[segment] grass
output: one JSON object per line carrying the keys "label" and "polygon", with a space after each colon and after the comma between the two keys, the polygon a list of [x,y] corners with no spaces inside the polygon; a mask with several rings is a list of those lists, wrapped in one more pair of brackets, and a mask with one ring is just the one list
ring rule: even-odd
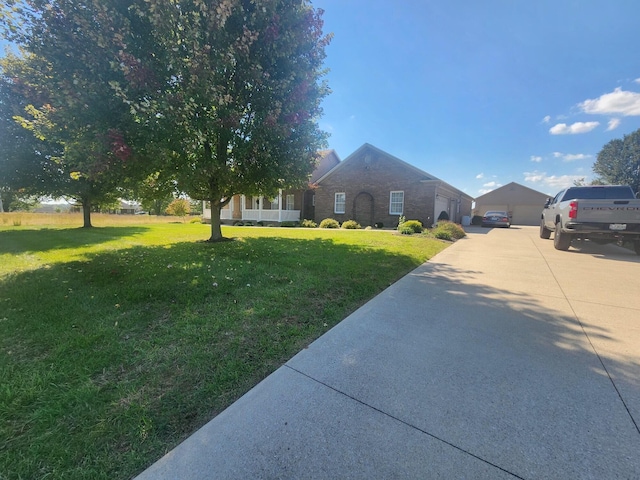
{"label": "grass", "polygon": [[139,223],[139,217],[108,226],[108,216],[93,229],[70,228],[51,219],[48,228],[27,224],[0,223],[0,478],[125,479],[140,472],[300,350],[394,281],[445,248],[446,244],[425,236],[407,236],[388,231],[339,230],[224,227],[223,233],[237,241],[212,244],[200,241],[209,237],[208,224]]}

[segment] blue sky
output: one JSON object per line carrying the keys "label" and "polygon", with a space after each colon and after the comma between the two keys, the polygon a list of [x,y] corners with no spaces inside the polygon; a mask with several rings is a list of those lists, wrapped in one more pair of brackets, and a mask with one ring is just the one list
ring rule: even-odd
{"label": "blue sky", "polygon": [[437,177],[475,197],[513,181],[552,195],[578,178],[593,179],[592,166],[601,148],[613,138],[620,138],[640,128],[640,29],[640,3],[636,0],[392,0],[313,0],[314,7],[324,9],[325,31],[335,34],[324,63],[330,70],[327,79],[334,93],[325,99],[320,126],[331,134],[329,145],[343,159],[367,142]]}

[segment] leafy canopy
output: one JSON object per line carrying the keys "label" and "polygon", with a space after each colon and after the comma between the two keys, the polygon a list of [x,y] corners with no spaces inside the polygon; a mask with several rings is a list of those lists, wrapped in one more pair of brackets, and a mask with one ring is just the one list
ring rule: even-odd
{"label": "leafy canopy", "polygon": [[614,184],[627,185],[631,186],[634,192],[640,192],[640,129],[628,135],[624,135],[622,139],[615,139],[606,144],[598,154],[597,159],[593,166],[593,171],[599,176],[598,181],[607,184]]}
{"label": "leafy canopy", "polygon": [[318,127],[321,100],[329,93],[322,65],[330,37],[322,34],[322,10],[315,10],[307,0],[186,0],[178,2],[170,0],[8,0],[0,9],[0,16],[7,35],[34,55],[50,74],[34,83],[47,93],[46,102],[33,102],[21,123],[37,136],[62,146],[63,154],[56,158],[64,173],[86,188],[81,191],[86,200],[113,190],[123,177],[145,177],[160,170],[169,170],[179,189],[195,199],[209,200],[212,205],[212,241],[221,238],[219,211],[235,193],[274,195],[279,188],[303,186],[315,166],[317,151],[326,145],[326,136]]}
{"label": "leafy canopy", "polygon": [[[179,188],[192,198],[210,201],[212,206],[212,241],[221,238],[219,211],[235,194],[274,196],[279,188],[304,186],[315,165],[317,151],[325,145],[326,135],[319,130],[317,120],[321,113],[320,102],[330,91],[322,80],[324,49],[330,39],[322,33],[321,11],[316,11],[305,0],[224,0],[217,2],[151,0],[134,6],[135,13],[148,25],[143,33],[132,39],[124,35],[119,46],[120,66],[125,65],[125,82],[111,82],[111,86],[130,107],[138,123],[149,126],[154,132],[153,139],[157,148],[165,150]],[[135,42],[149,45],[153,54],[139,55],[130,48]]]}

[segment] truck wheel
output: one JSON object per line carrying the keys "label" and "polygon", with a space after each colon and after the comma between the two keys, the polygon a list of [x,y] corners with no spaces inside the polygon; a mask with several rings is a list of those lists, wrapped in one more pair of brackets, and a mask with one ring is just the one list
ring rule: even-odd
{"label": "truck wheel", "polygon": [[570,246],[572,238],[572,234],[564,233],[561,230],[561,226],[560,222],[556,223],[554,238],[554,245],[555,249],[560,250],[566,251]]}
{"label": "truck wheel", "polygon": [[636,240],[634,243],[634,249],[637,255],[640,255],[640,240]]}
{"label": "truck wheel", "polygon": [[539,234],[541,239],[549,239],[551,234],[551,230],[547,229],[544,223],[544,219],[542,219],[540,223],[540,232]]}

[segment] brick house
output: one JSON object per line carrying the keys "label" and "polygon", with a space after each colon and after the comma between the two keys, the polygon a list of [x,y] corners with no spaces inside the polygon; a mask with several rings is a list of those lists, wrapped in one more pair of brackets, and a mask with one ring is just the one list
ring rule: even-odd
{"label": "brick house", "polygon": [[365,144],[351,155],[320,177],[315,181],[314,202],[314,220],[318,223],[325,218],[333,218],[339,221],[354,220],[363,226],[382,225],[385,229],[397,226],[399,217],[403,215],[409,220],[419,220],[426,226],[433,225],[444,211],[451,221],[461,223],[464,216],[471,217],[472,197],[435,177],[369,144]]}

